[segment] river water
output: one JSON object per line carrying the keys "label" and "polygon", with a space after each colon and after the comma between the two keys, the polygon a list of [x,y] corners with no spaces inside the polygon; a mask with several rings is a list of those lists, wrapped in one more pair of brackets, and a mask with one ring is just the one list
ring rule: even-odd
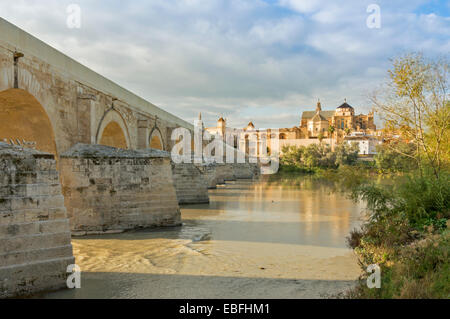
{"label": "river water", "polygon": [[38,297],[51,298],[311,298],[330,297],[352,286],[360,273],[355,255],[345,246],[345,238],[351,229],[360,225],[364,205],[360,203],[355,204],[343,193],[335,191],[336,187],[331,182],[310,177],[285,178],[271,177],[259,181],[239,180],[210,191],[211,202],[207,204],[181,206],[183,227],[133,231],[117,234],[73,238],[75,261],[81,268],[81,288],[44,294]]}

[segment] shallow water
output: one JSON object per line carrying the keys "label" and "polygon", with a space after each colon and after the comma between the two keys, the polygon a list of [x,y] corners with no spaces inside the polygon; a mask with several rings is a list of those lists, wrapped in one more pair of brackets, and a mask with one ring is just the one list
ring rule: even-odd
{"label": "shallow water", "polygon": [[361,221],[362,203],[354,204],[345,194],[333,191],[337,188],[329,182],[308,177],[282,179],[272,178],[254,182],[246,180],[231,182],[210,191],[210,204],[181,206],[183,227],[134,231],[114,235],[92,236],[72,239],[77,264],[82,268],[82,283],[80,289],[66,290],[39,295],[46,298],[304,298],[329,297],[351,286],[360,273],[355,256],[345,245],[345,238],[351,229],[358,226]]}

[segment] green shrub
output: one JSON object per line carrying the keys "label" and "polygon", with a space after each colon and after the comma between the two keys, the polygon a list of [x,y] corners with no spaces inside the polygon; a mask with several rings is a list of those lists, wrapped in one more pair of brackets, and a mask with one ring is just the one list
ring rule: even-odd
{"label": "green shrub", "polygon": [[392,186],[379,186],[372,184],[361,184],[355,188],[352,195],[354,199],[363,199],[367,202],[368,216],[367,220],[360,230],[353,230],[347,239],[348,246],[353,248],[359,259],[359,263],[364,271],[371,264],[378,264],[381,269],[381,289],[368,289],[365,280],[367,276],[362,277],[358,286],[349,293],[346,297],[355,298],[450,298],[449,264],[450,232],[446,230],[449,218],[450,202],[450,179],[448,173],[443,173],[437,178],[430,174],[422,176],[407,176],[404,181]]}
{"label": "green shrub", "polygon": [[[450,232],[446,231],[439,235],[428,235],[423,239],[412,243],[396,251],[396,257],[389,262],[380,263],[379,260],[374,260],[374,263],[379,263],[381,268],[381,289],[369,289],[366,284],[367,276],[362,276],[357,286],[348,293],[347,297],[352,298],[393,298],[410,299],[439,298],[447,299],[450,298],[450,267],[449,263],[450,243]],[[378,255],[373,252],[373,256]],[[378,251],[381,249],[374,248]]]}
{"label": "green shrub", "polygon": [[354,189],[352,195],[355,200],[360,198],[366,201],[369,214],[369,220],[373,225],[377,222],[382,222],[389,218],[405,218],[412,227],[419,231],[423,230],[425,226],[432,225],[444,230],[446,221],[450,216],[450,174],[446,173],[442,173],[439,179],[429,175],[422,176],[410,175],[406,176],[406,181],[402,182],[395,186],[368,184],[364,184]]}

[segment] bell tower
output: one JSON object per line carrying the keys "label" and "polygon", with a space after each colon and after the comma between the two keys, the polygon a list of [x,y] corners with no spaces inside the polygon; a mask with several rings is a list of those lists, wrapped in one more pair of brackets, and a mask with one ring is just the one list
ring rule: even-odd
{"label": "bell tower", "polygon": [[321,112],[322,111],[321,106],[320,100],[319,98],[317,104],[316,108],[316,112]]}

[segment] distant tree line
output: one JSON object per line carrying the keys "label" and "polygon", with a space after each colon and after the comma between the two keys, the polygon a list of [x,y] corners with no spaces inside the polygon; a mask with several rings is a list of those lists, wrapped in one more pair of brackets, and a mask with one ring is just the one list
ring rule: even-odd
{"label": "distant tree line", "polygon": [[359,149],[357,144],[355,142],[351,145],[344,143],[337,145],[333,152],[330,146],[321,143],[319,144],[312,144],[308,146],[284,146],[282,149],[282,154],[280,161],[282,168],[295,168],[303,170],[312,170],[316,168],[326,168],[335,169],[342,165],[352,165],[356,163]]}

